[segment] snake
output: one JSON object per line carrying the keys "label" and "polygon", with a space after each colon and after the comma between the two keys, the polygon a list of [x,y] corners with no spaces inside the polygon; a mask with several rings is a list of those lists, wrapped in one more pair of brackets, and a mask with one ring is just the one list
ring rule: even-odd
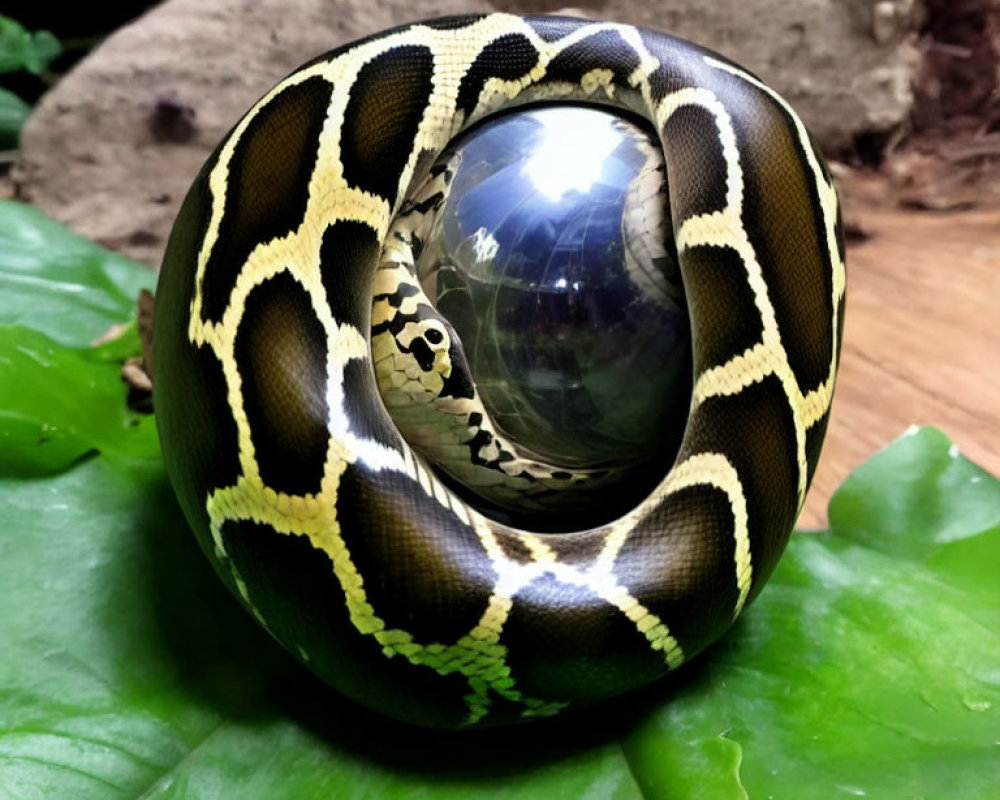
{"label": "snake", "polygon": [[[751,72],[714,52],[659,31],[606,21],[494,13],[429,20],[378,33],[314,58],[275,85],[231,129],[205,163],[184,199],[169,238],[156,288],[153,328],[154,406],[166,472],[188,524],[220,578],[258,623],[335,692],[385,716],[428,728],[465,728],[510,724],[589,707],[655,683],[721,638],[758,594],[777,565],[801,511],[827,429],[841,346],[846,278],[838,196],[830,172],[802,122],[786,101]],[[496,520],[459,493],[402,435],[380,391],[373,344],[419,288],[396,256],[407,235],[389,236],[409,196],[430,179],[446,146],[480,120],[534,105],[566,102],[610,108],[645,119],[665,163],[669,220],[690,318],[693,379],[689,411],[679,449],[646,496],[612,520],[556,534]],[[444,341],[432,316],[419,317],[426,342]],[[413,340],[393,333],[398,350]]]}

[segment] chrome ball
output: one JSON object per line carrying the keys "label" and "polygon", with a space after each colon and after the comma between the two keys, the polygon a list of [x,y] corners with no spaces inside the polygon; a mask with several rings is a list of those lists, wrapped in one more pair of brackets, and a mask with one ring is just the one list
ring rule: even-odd
{"label": "chrome ball", "polygon": [[571,501],[576,509],[592,506],[617,515],[636,502],[668,471],[683,433],[690,401],[692,368],[689,324],[668,215],[665,171],[660,145],[643,124],[595,106],[534,106],[490,119],[455,140],[439,159],[453,173],[448,194],[419,250],[415,268],[426,294],[459,335],[479,393],[497,428],[524,454],[564,469],[613,470],[620,478],[592,496]]}

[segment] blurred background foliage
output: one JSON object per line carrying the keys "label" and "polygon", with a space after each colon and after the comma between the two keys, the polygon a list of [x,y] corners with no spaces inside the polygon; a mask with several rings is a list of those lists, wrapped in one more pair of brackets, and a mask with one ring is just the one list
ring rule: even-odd
{"label": "blurred background foliage", "polygon": [[140,1],[123,4],[57,4],[47,2],[24,4],[9,15],[0,14],[0,151],[17,150],[19,132],[35,103],[59,77],[70,69],[108,34],[157,3]]}

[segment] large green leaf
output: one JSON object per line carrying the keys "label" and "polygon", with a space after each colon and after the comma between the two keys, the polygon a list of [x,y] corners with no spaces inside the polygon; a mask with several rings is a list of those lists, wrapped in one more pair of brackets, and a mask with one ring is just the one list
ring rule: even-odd
{"label": "large green leaf", "polygon": [[47,474],[65,468],[87,453],[95,451],[128,459],[136,448],[148,450],[154,435],[152,420],[130,412],[122,405],[123,387],[118,377],[124,356],[140,347],[133,325],[120,338],[96,348],[87,344],[132,316],[139,290],[154,285],[153,273],[68,231],[30,206],[10,201],[0,201],[0,476]]}
{"label": "large green leaf", "polygon": [[0,232],[18,229],[13,260],[0,248],[0,437],[19,424],[67,431],[58,458],[44,459],[31,435],[0,438],[5,469],[0,488],[0,798],[155,798],[640,798],[993,798],[1000,783],[1000,572],[1000,483],[961,457],[941,432],[916,429],[854,472],[831,502],[831,531],[796,535],[769,586],[728,637],[669,683],[587,714],[510,731],[451,735],[410,730],[359,709],[320,685],[268,638],[225,592],[190,536],[163,474],[150,419],[135,424],[115,372],[125,351],[136,349],[134,334],[94,351],[84,346],[98,332],[130,315],[133,291],[150,281],[142,269],[85,245],[29,210],[0,203]]}
{"label": "large green leaf", "polygon": [[153,420],[130,411],[122,401],[125,390],[120,379],[123,345],[137,351],[140,345],[133,325],[121,337],[100,347],[76,349],[59,344],[43,334],[25,327],[0,324],[0,477],[45,475],[61,471],[87,454],[98,451],[109,457],[128,460],[140,453],[157,453]]}
{"label": "large green leaf", "polygon": [[151,272],[72,233],[62,226],[46,218],[34,207],[12,201],[0,201],[0,323],[21,325],[44,333],[63,344],[83,346],[102,335],[113,325],[129,319],[133,313],[139,289],[152,287],[155,279]]}

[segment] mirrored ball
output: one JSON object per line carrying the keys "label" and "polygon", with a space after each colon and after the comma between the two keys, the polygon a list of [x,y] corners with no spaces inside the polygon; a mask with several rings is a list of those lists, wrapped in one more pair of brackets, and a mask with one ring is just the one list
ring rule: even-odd
{"label": "mirrored ball", "polygon": [[665,170],[659,143],[642,123],[594,106],[534,106],[485,121],[460,138],[440,158],[453,172],[449,193],[417,258],[417,271],[426,294],[459,334],[478,390],[496,425],[523,453],[566,468],[632,467],[659,480],[671,464],[686,423],[691,394],[690,328],[668,214]]}

